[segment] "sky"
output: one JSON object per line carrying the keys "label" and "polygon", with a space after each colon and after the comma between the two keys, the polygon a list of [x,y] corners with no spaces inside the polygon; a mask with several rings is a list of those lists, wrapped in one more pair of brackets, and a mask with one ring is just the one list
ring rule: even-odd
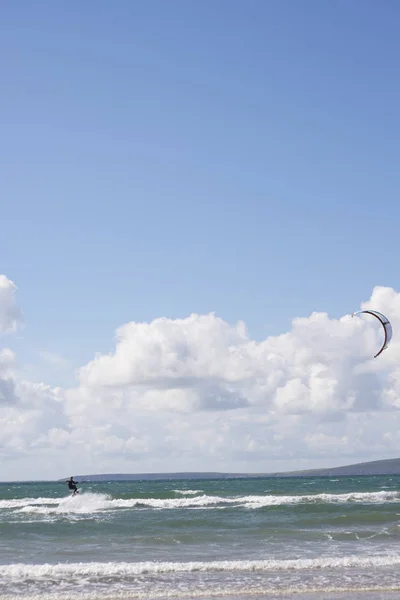
{"label": "sky", "polygon": [[[400,88],[398,73],[400,6],[395,0],[354,2],[240,0],[172,0],[66,3],[20,1],[4,3],[0,25],[0,171],[1,179],[0,298],[0,480],[57,479],[71,473],[205,471],[266,472],[329,466],[400,456],[400,347],[395,335],[400,322],[400,284],[398,270]],[[392,344],[377,360],[371,360],[383,337],[376,320],[348,316],[365,304],[388,315],[395,329]]]}

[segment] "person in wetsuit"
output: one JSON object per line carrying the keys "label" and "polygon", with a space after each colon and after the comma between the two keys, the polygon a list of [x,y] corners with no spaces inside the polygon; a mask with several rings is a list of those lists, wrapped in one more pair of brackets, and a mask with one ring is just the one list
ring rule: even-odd
{"label": "person in wetsuit", "polygon": [[73,477],[71,476],[69,480],[65,483],[67,483],[70,490],[73,490],[73,495],[77,494],[79,493],[77,489],[76,482],[73,481]]}

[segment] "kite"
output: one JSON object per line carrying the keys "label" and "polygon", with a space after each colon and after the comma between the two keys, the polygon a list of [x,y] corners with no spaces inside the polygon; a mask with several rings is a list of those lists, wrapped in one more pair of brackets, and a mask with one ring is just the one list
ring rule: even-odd
{"label": "kite", "polygon": [[377,311],[371,310],[361,310],[352,314],[352,318],[356,315],[363,314],[369,314],[373,316],[379,320],[383,327],[384,331],[384,341],[382,346],[374,357],[375,358],[378,356],[387,348],[392,337],[392,327],[390,321],[384,315]]}

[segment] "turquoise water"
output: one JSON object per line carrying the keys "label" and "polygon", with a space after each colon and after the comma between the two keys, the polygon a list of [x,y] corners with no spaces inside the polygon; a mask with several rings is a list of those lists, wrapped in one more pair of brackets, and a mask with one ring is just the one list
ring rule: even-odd
{"label": "turquoise water", "polygon": [[81,495],[71,497],[64,483],[30,483],[0,484],[0,597],[53,599],[82,598],[243,598],[248,596],[318,598],[373,598],[400,597],[400,476],[383,477],[303,478],[271,478],[81,483]]}

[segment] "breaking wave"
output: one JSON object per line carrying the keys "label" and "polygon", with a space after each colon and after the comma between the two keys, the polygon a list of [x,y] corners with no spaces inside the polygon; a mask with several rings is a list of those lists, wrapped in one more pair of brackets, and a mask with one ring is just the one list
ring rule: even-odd
{"label": "breaking wave", "polygon": [[129,575],[135,576],[145,574],[160,573],[214,572],[245,571],[276,571],[301,570],[354,567],[369,568],[391,566],[400,566],[400,558],[398,554],[383,556],[363,556],[323,557],[311,559],[262,560],[212,561],[170,562],[140,562],[136,563],[122,562],[116,562],[102,563],[98,562],[82,563],[38,564],[20,564],[0,565],[0,579],[15,579],[50,578],[54,579],[69,577],[119,577]]}
{"label": "breaking wave", "polygon": [[200,490],[188,490],[184,492],[191,497],[173,498],[133,498],[129,499],[115,498],[108,494],[92,493],[81,493],[80,495],[61,498],[29,498],[5,500],[0,500],[0,510],[8,509],[20,513],[50,514],[65,513],[91,513],[116,510],[142,508],[161,510],[187,509],[226,508],[230,507],[252,509],[285,505],[314,504],[349,504],[353,503],[372,504],[391,503],[400,502],[400,493],[395,491],[359,492],[340,494],[331,494],[327,493],[300,495],[255,495],[231,497],[215,496],[203,494],[195,496]]}

